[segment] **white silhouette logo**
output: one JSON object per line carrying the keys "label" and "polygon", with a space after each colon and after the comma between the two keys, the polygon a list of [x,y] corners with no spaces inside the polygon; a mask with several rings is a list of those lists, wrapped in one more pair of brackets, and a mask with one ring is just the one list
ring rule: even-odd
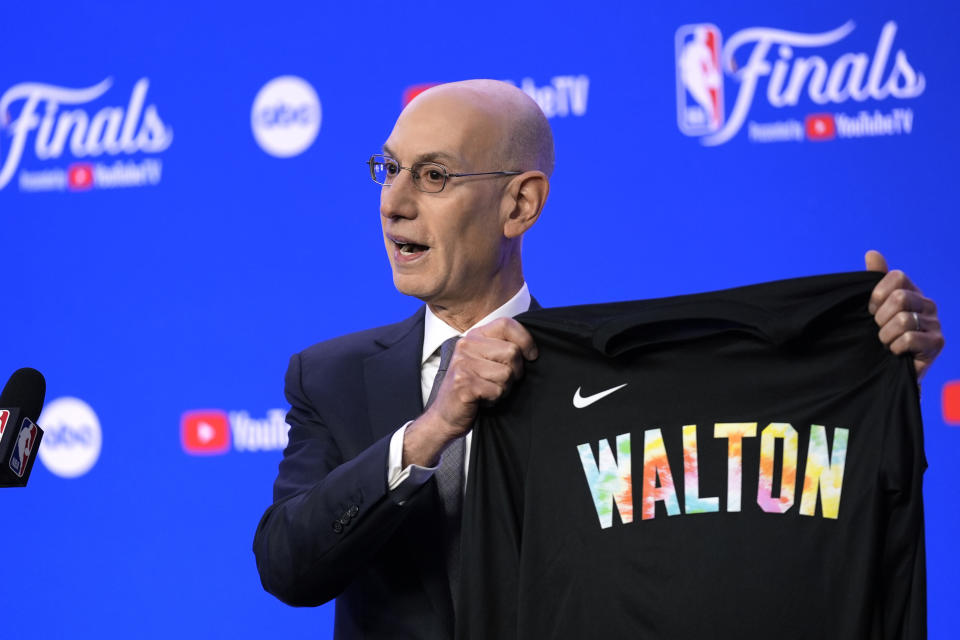
{"label": "white silhouette logo", "polygon": [[303,79],[293,76],[281,76],[270,81],[261,88],[254,100],[251,115],[251,124],[254,137],[261,148],[270,155],[282,158],[292,157],[300,154],[310,147],[319,132],[321,121],[321,103],[312,86]]}
{"label": "white silhouette logo", "polygon": [[[695,25],[690,28],[677,30],[678,95],[678,123],[682,131],[689,135],[699,135],[716,131],[723,125],[724,112],[722,74],[720,68],[720,30],[712,25]],[[697,104],[692,106],[686,99],[687,92],[693,97]]]}
{"label": "white silhouette logo", "polygon": [[627,386],[627,382],[623,384],[586,397],[581,396],[581,388],[578,387],[573,397],[573,406],[578,409],[585,408],[598,401]]}
{"label": "white silhouette logo", "polygon": [[88,472],[96,463],[100,454],[102,442],[101,426],[96,415],[90,406],[80,399],[69,397],[61,397],[47,404],[38,421],[45,432],[38,453],[41,461],[53,474],[66,478],[75,478]]}

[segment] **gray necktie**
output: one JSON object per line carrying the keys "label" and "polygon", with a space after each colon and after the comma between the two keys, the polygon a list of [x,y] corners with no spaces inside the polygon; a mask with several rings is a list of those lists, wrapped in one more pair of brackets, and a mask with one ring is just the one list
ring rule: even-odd
{"label": "gray necktie", "polygon": [[[444,539],[448,574],[453,598],[455,603],[459,582],[459,543],[464,473],[465,437],[461,436],[453,441],[442,454],[435,476],[445,516]],[[441,346],[441,355],[439,368],[434,380],[426,406],[430,406],[435,398],[445,376],[459,335],[445,341]]]}

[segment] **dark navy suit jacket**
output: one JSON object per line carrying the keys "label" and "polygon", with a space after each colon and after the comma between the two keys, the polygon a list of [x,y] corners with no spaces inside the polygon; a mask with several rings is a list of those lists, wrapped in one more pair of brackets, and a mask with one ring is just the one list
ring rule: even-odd
{"label": "dark navy suit jacket", "polygon": [[450,638],[453,634],[453,610],[441,547],[441,509],[434,479],[419,487],[401,507],[387,491],[388,444],[394,431],[423,412],[420,373],[424,320],[424,308],[403,322],[348,335],[315,345],[292,357],[286,377],[286,395],[291,407],[288,414],[289,440],[274,488],[274,502],[261,519],[254,540],[254,550],[263,588],[288,604],[299,606],[319,605],[336,597],[335,638]]}
{"label": "dark navy suit jacket", "polygon": [[[289,439],[274,487],[274,502],[260,520],[253,544],[263,588],[285,602],[297,606],[315,606],[336,598],[334,638],[450,639],[454,631],[453,606],[442,549],[443,511],[434,478],[415,490],[401,506],[389,493],[386,479],[390,438],[400,426],[423,413],[420,369],[425,308],[402,322],[347,335],[317,344],[291,357],[284,388],[291,408],[287,416]],[[541,308],[536,300],[531,298],[531,309]]]}

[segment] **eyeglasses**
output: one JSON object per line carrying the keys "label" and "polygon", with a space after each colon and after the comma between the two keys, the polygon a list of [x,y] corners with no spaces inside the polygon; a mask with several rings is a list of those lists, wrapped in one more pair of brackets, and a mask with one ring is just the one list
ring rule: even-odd
{"label": "eyeglasses", "polygon": [[371,176],[374,182],[381,185],[390,186],[402,170],[410,171],[415,187],[423,192],[434,193],[442,191],[448,178],[487,175],[517,175],[523,171],[492,171],[473,173],[450,173],[443,165],[433,162],[418,162],[409,167],[403,167],[394,159],[389,156],[374,153],[368,161]]}

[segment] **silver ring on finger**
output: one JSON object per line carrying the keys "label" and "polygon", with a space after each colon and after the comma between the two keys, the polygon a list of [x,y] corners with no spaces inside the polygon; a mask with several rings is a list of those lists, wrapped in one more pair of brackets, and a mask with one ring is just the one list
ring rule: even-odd
{"label": "silver ring on finger", "polygon": [[913,310],[912,314],[915,321],[916,327],[915,331],[920,332],[922,331],[919,316],[917,312]]}

